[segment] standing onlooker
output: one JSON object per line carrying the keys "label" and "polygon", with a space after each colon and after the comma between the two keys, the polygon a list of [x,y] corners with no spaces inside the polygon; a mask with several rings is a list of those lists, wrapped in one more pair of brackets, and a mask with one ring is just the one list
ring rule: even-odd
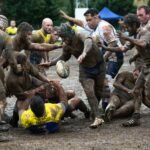
{"label": "standing onlooker", "polygon": [[7,29],[6,27],[6,31],[10,36],[14,36],[17,32],[16,21],[15,20],[11,20],[10,23],[10,25]]}
{"label": "standing onlooker", "polygon": [[[32,42],[37,43],[51,43],[52,41],[52,36],[51,34],[53,30],[53,21],[49,18],[44,18],[42,22],[42,26],[40,30],[35,31],[32,36]],[[42,60],[43,57],[44,61],[44,62],[48,61],[48,53],[46,52],[40,53],[42,52],[32,51],[30,55],[30,60],[32,64],[40,64]]]}

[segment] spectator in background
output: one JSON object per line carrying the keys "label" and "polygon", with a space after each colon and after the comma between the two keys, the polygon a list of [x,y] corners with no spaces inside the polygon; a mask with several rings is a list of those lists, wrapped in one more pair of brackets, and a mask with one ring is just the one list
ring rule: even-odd
{"label": "spectator in background", "polygon": [[10,22],[10,26],[6,28],[6,34],[7,32],[10,36],[14,36],[17,32],[16,21],[15,20],[11,20]]}
{"label": "spectator in background", "polygon": [[[42,22],[42,24],[41,29],[40,29],[36,31],[32,34],[32,42],[37,43],[54,43],[55,38],[53,38],[53,33],[52,35],[53,29],[53,21],[49,18],[44,18]],[[32,51],[30,55],[30,60],[33,65],[36,65],[41,72],[45,72],[43,73],[46,74],[44,68],[38,66],[38,63],[39,65],[42,61],[43,58],[44,62],[45,62],[49,61],[49,57],[48,52],[42,52]]]}

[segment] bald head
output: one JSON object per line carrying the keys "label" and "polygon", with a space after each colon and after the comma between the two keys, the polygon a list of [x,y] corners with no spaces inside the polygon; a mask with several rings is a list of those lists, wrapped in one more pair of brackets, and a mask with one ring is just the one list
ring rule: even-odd
{"label": "bald head", "polygon": [[44,18],[42,22],[42,29],[43,29],[45,33],[51,33],[53,29],[53,21],[49,18]]}

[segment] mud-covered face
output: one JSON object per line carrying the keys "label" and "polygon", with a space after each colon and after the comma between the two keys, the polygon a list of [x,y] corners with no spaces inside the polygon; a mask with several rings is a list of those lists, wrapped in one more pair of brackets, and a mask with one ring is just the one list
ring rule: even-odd
{"label": "mud-covered face", "polygon": [[31,41],[32,35],[32,31],[24,31],[19,33],[18,32],[18,36],[21,41],[26,43],[30,41]]}
{"label": "mud-covered face", "polygon": [[29,32],[26,32],[25,36],[28,41],[31,41],[32,35],[32,31],[27,31]]}
{"label": "mud-covered face", "polygon": [[97,22],[98,16],[97,15],[93,16],[90,15],[92,14],[87,14],[85,17],[86,21],[88,25],[91,29],[96,29],[96,28],[98,24],[98,20]]}
{"label": "mud-covered face", "polygon": [[61,26],[56,28],[57,34],[61,37],[63,42],[67,45],[69,44],[70,45],[72,41],[72,39],[75,35],[74,29],[73,31],[72,28],[68,25],[64,23],[63,23],[60,25]]}
{"label": "mud-covered face", "polygon": [[22,64],[17,64],[17,69],[15,73],[19,76],[21,76],[27,71],[26,68],[26,63]]}
{"label": "mud-covered face", "polygon": [[140,73],[139,69],[135,69],[133,72],[133,76],[136,81]]}

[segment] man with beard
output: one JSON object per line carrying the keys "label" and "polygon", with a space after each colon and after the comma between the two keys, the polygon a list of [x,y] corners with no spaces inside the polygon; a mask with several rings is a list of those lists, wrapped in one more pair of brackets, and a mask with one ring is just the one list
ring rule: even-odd
{"label": "man with beard", "polygon": [[136,38],[131,38],[124,35],[125,34],[120,33],[120,38],[122,38],[127,41],[130,41],[122,47],[120,48],[107,48],[103,45],[104,48],[111,51],[124,51],[122,52],[129,50],[133,47],[135,46],[139,56],[141,57],[143,61],[143,65],[142,70],[137,80],[133,89],[129,93],[134,94],[134,112],[131,119],[124,123],[123,122],[123,126],[128,127],[132,126],[136,126],[140,124],[139,120],[140,118],[140,110],[142,99],[143,101],[143,103],[148,107],[150,107],[150,82],[150,49],[150,33],[145,27],[143,31],[140,27],[140,21],[135,14],[129,14],[125,16],[124,21],[125,26],[126,24],[127,29],[131,36],[133,36]]}
{"label": "man with beard", "polygon": [[61,37],[64,43],[63,51],[61,55],[57,58],[48,63],[42,64],[40,65],[45,66],[51,66],[56,64],[58,60],[62,60],[66,61],[70,59],[72,55],[78,60],[79,64],[79,79],[82,85],[88,99],[88,101],[90,105],[92,113],[93,113],[94,121],[90,126],[90,128],[96,128],[104,122],[105,121],[101,118],[100,113],[98,107],[98,103],[102,97],[102,93],[104,84],[105,74],[105,65],[102,54],[100,52],[98,47],[96,46],[91,37],[86,37],[85,34],[79,33],[75,33],[71,28],[71,27],[66,24],[61,24],[61,25],[57,30],[58,35]]}

